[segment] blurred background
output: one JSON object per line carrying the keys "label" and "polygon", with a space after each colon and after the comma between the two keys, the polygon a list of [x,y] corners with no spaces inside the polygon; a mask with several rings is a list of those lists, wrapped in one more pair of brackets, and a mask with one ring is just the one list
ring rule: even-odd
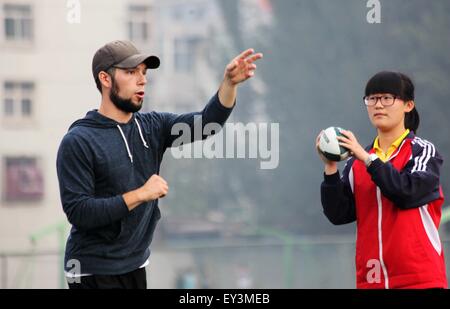
{"label": "blurred background", "polygon": [[[242,50],[252,47],[266,57],[258,63],[257,76],[240,87],[237,106],[228,122],[233,123],[280,123],[279,166],[272,170],[260,170],[260,161],[253,159],[175,159],[167,150],[161,173],[171,186],[171,193],[159,202],[162,214],[151,248],[152,253],[147,271],[150,288],[354,288],[355,224],[333,227],[322,214],[320,195],[323,167],[314,149],[314,141],[320,130],[332,125],[352,130],[364,146],[370,144],[376,134],[369,121],[362,100],[365,83],[374,74],[384,69],[401,71],[411,76],[416,84],[416,105],[422,119],[418,134],[434,143],[445,159],[441,177],[444,193],[450,194],[450,106],[450,2],[446,0],[381,0],[381,23],[369,23],[367,17],[371,9],[366,0],[110,0],[0,0],[0,288],[67,288],[61,263],[69,226],[61,207],[56,171],[56,153],[60,142],[70,124],[88,111],[99,107],[100,97],[91,74],[91,61],[96,50],[107,42],[117,39],[130,39],[143,51],[159,55],[162,62],[160,69],[149,72],[144,111],[168,111],[178,113],[201,110],[221,82],[225,65]],[[440,232],[448,257],[449,253],[449,209],[445,207]]]}

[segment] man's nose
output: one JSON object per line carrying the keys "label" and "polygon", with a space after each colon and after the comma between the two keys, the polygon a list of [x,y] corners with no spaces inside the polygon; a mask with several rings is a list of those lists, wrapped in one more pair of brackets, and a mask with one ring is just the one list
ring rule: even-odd
{"label": "man's nose", "polygon": [[147,79],[145,75],[141,73],[140,77],[138,83],[139,81],[139,84],[143,85],[147,84]]}

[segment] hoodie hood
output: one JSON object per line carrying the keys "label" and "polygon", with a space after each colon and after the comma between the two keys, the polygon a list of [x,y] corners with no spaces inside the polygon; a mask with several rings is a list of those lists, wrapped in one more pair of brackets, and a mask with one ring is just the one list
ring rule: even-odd
{"label": "hoodie hood", "polygon": [[[68,131],[69,131],[78,126],[95,128],[99,128],[108,129],[115,128],[119,131],[122,138],[130,160],[133,164],[133,157],[127,140],[120,123],[101,114],[97,110],[93,110],[88,112],[84,118],[78,120],[71,124]],[[145,148],[149,148],[145,139],[142,132],[141,126],[135,114],[133,113],[132,117],[127,123],[121,125],[126,125],[134,122],[137,126],[141,140]]]}
{"label": "hoodie hood", "polygon": [[[100,128],[106,128],[104,129],[116,127],[121,124],[120,123],[103,115],[98,112],[98,110],[92,110],[88,112],[84,118],[76,120],[75,122],[71,124],[68,131],[77,126],[89,127]],[[135,115],[134,113],[132,117],[127,124],[133,121],[134,121]]]}

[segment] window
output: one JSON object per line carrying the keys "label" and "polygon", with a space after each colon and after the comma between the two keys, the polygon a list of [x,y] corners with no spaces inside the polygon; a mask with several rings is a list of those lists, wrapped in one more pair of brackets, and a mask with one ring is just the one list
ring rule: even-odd
{"label": "window", "polygon": [[38,164],[39,160],[35,158],[25,157],[7,157],[4,161],[4,177],[3,175],[4,190],[3,194],[4,200],[11,202],[30,201],[42,200],[44,189],[42,172]]}
{"label": "window", "polygon": [[32,42],[33,38],[33,24],[32,9],[30,5],[20,4],[15,4],[7,3],[3,5],[3,11],[4,23],[3,21],[4,37],[6,41]]}
{"label": "window", "polygon": [[137,42],[146,42],[150,40],[150,31],[151,11],[151,7],[146,5],[130,5],[129,8],[128,34],[129,40]]}
{"label": "window", "polygon": [[180,72],[188,73],[193,71],[195,67],[196,57],[197,53],[197,48],[200,42],[200,38],[190,37],[182,38],[175,39],[174,46],[174,50],[175,56],[174,54],[175,71]]}
{"label": "window", "polygon": [[4,99],[3,110],[4,118],[9,119],[31,119],[33,115],[34,107],[33,109],[34,85],[32,82],[20,82],[6,81],[4,84]]}
{"label": "window", "polygon": [[200,4],[196,5],[191,3],[180,3],[173,7],[172,13],[172,17],[175,21],[192,22],[202,22],[206,14],[204,4]]}

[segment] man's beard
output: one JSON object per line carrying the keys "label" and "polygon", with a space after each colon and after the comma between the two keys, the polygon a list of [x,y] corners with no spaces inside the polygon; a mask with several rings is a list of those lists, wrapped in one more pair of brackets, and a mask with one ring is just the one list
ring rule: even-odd
{"label": "man's beard", "polygon": [[109,95],[110,99],[117,108],[127,113],[134,113],[139,111],[142,107],[142,101],[137,105],[133,103],[131,98],[127,99],[120,97],[118,93],[119,89],[117,85],[113,79],[112,83],[112,87]]}

